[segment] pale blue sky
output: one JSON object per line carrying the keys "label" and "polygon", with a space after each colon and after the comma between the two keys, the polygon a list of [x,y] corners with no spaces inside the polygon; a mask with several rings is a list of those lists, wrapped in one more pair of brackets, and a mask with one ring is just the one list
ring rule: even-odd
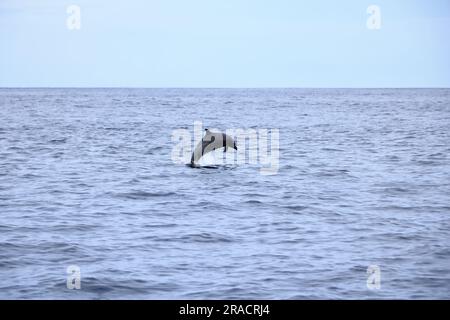
{"label": "pale blue sky", "polygon": [[[450,1],[446,0],[320,0],[310,1],[288,0],[117,0],[0,0],[0,87],[31,86],[48,87],[254,87],[450,87]],[[71,31],[66,27],[67,7],[73,3],[81,7],[81,31]],[[370,30],[366,27],[367,7],[373,3],[381,8],[381,30]]]}

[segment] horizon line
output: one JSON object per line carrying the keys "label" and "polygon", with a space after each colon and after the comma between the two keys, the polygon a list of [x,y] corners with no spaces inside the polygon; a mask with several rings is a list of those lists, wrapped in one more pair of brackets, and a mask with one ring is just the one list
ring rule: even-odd
{"label": "horizon line", "polygon": [[280,87],[276,86],[272,87],[231,87],[210,87],[204,86],[206,87],[173,86],[161,87],[157,86],[153,87],[137,86],[4,86],[0,86],[0,89],[450,89],[450,86],[446,87],[444,86],[426,86],[384,87],[325,87],[308,86],[302,87],[286,86],[288,87]]}

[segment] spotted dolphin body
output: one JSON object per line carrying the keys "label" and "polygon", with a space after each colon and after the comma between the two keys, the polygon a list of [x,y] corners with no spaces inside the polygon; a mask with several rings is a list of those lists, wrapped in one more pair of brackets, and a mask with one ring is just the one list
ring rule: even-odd
{"label": "spotted dolphin body", "polygon": [[234,139],[230,136],[224,133],[220,133],[212,132],[208,129],[205,129],[206,133],[202,139],[197,145],[192,155],[191,160],[191,166],[196,166],[196,164],[200,159],[204,155],[217,149],[224,148],[225,153],[229,147],[230,148],[237,150],[236,143]]}

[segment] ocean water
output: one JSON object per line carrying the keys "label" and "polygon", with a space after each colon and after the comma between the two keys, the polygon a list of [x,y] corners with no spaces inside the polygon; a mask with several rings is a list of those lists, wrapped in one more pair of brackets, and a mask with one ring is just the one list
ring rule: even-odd
{"label": "ocean water", "polygon": [[[283,299],[450,299],[450,89],[51,89],[0,89],[0,299]],[[204,126],[225,130],[230,128],[279,129],[279,167],[276,175],[262,175],[257,164],[240,164],[201,168],[192,168],[172,161],[172,133],[179,128],[193,132],[194,121],[202,121]],[[67,268],[72,265],[79,266],[81,289],[67,289]],[[368,278],[378,279],[379,289],[367,285]],[[368,266],[373,266],[379,273],[368,275]]]}

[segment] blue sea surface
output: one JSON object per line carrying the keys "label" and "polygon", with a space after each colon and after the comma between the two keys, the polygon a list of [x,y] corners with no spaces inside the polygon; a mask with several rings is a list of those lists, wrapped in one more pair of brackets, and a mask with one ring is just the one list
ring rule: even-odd
{"label": "blue sea surface", "polygon": [[[0,299],[400,299],[450,299],[450,89],[0,89]],[[279,169],[276,175],[261,175],[258,164],[242,164],[209,168],[192,168],[172,161],[174,129],[193,130],[194,120],[224,131],[230,128],[278,129],[280,148]],[[67,267],[77,265],[81,272],[81,289],[67,289]],[[379,290],[367,285],[367,268],[374,265],[379,267]]]}

